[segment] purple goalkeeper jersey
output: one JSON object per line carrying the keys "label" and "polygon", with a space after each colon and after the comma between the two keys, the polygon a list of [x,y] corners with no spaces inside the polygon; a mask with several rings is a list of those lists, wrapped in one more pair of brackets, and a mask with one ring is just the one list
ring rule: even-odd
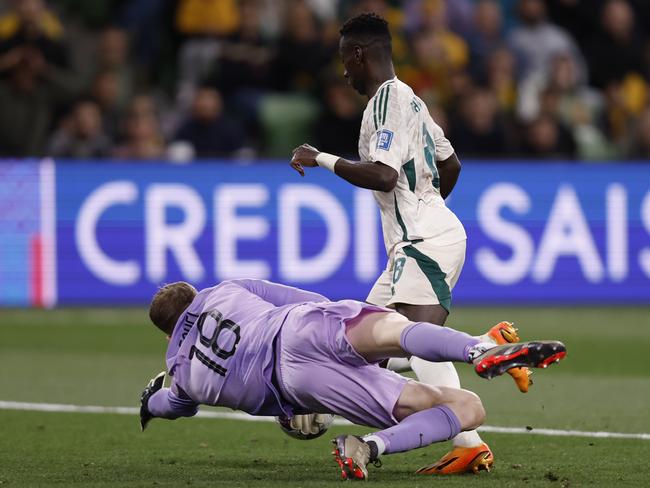
{"label": "purple goalkeeper jersey", "polygon": [[282,398],[273,382],[275,358],[275,340],[289,312],[303,303],[330,301],[318,294],[261,280],[241,280],[225,281],[214,287],[202,290],[180,317],[172,334],[166,356],[167,368],[172,380],[170,388],[162,388],[149,399],[148,408],[155,417],[172,418],[195,415],[199,404],[222,406],[241,410],[254,415],[276,415],[290,413],[290,407]]}

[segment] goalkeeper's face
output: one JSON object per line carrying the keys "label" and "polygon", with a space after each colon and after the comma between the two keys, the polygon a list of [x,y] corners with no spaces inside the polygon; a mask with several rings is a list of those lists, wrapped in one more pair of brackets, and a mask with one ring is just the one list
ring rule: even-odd
{"label": "goalkeeper's face", "polygon": [[363,48],[361,46],[347,41],[345,37],[341,37],[339,48],[339,52],[344,68],[344,76],[348,83],[358,92],[362,95],[366,95],[365,82],[366,78]]}

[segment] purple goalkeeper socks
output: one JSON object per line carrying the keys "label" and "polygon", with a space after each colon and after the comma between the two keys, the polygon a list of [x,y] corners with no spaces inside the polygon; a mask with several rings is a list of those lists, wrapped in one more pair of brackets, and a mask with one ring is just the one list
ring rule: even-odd
{"label": "purple goalkeeper socks", "polygon": [[481,341],[465,333],[425,322],[417,322],[410,325],[403,330],[400,339],[400,344],[403,350],[411,355],[433,362],[444,362],[448,361],[469,362],[469,350]]}
{"label": "purple goalkeeper socks", "polygon": [[444,405],[440,405],[435,407],[412,414],[396,425],[387,429],[377,432],[373,435],[380,437],[384,444],[386,454],[408,451],[417,448],[426,446],[432,443],[450,439],[456,436],[461,430],[459,420],[451,409]]}

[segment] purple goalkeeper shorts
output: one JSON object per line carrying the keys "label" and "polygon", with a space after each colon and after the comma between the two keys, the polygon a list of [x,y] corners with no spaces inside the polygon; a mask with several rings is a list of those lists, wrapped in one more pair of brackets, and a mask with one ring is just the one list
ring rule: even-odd
{"label": "purple goalkeeper shorts", "polygon": [[345,335],[347,321],[363,313],[388,310],[360,302],[347,300],[338,302],[302,305],[291,311],[282,327],[279,338],[278,359],[276,363],[276,372],[283,397],[294,406],[316,413],[333,413],[341,416],[356,424],[365,425],[377,428],[386,428],[397,423],[392,411],[408,379],[389,370],[381,368],[376,363],[369,363],[352,348]]}

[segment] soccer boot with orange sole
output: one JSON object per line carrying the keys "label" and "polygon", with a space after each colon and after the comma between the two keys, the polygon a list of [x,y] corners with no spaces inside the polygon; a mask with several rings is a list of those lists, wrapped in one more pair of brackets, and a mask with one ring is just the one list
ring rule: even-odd
{"label": "soccer boot with orange sole", "polygon": [[356,481],[367,480],[368,476],[367,466],[371,463],[378,467],[382,464],[377,458],[377,449],[374,443],[369,443],[363,440],[361,437],[349,435],[342,435],[337,437],[332,441],[335,447],[332,453],[341,470],[341,479],[348,480]]}
{"label": "soccer boot with orange sole", "polygon": [[[514,343],[519,342],[518,330],[511,322],[504,321],[497,324],[490,329],[487,334],[496,344],[501,345],[508,343]],[[532,376],[532,372],[529,368],[523,367],[510,369],[508,372],[515,382],[519,390],[523,393],[527,393],[530,387],[533,383]]]}
{"label": "soccer boot with orange sole", "polygon": [[475,371],[480,376],[487,379],[501,375],[512,368],[521,367],[528,367],[545,368],[552,364],[557,363],[566,356],[566,346],[560,341],[539,340],[496,346],[483,349],[482,344],[475,346],[474,351],[470,350],[470,355],[476,355],[472,359]]}
{"label": "soccer boot with orange sole", "polygon": [[473,473],[477,474],[481,471],[490,471],[494,462],[492,453],[487,444],[483,443],[474,447],[455,447],[435,463],[419,469],[416,473],[426,475],[442,475],[468,473]]}

